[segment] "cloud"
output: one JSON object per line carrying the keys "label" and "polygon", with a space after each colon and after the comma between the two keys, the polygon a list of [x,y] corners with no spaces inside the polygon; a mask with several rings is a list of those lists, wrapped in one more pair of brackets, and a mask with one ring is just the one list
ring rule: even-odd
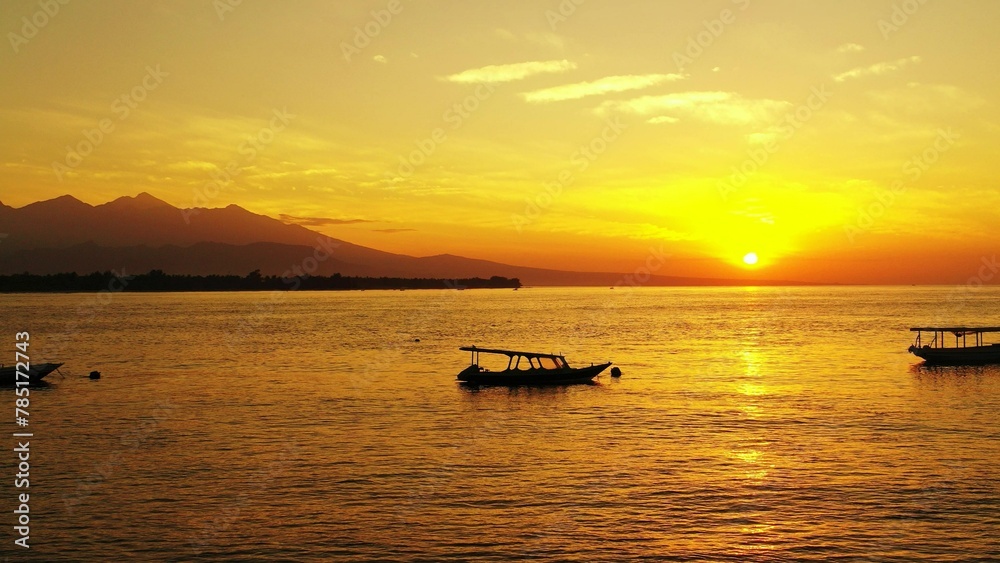
{"label": "cloud", "polygon": [[553,60],[551,61],[538,61],[500,65],[492,65],[468,70],[445,77],[447,81],[458,83],[495,83],[517,81],[539,74],[565,72],[577,68],[576,64],[567,60]]}
{"label": "cloud", "polygon": [[374,61],[382,64],[386,64],[387,62],[387,58],[382,55],[377,55],[373,57]]}
{"label": "cloud", "polygon": [[676,74],[650,74],[646,75],[626,75],[605,77],[595,81],[577,83],[538,90],[520,94],[529,103],[544,103],[567,100],[577,99],[590,96],[641,89],[666,82],[670,82],[685,79],[688,75]]}
{"label": "cloud", "polygon": [[789,102],[769,99],[747,99],[733,92],[708,91],[676,93],[658,96],[646,96],[626,101],[606,101],[598,109],[598,113],[621,112],[644,116],[651,116],[650,123],[674,123],[685,117],[709,123],[732,125],[754,125],[772,123],[793,106]]}
{"label": "cloud", "polygon": [[651,118],[646,121],[651,124],[657,124],[670,123],[668,124],[676,123],[680,121],[678,118],[670,116],[659,116]]}
{"label": "cloud", "polygon": [[333,225],[353,224],[364,223],[371,223],[375,221],[360,219],[340,219],[320,217],[298,217],[285,214],[281,214],[279,217],[281,221],[300,225],[304,226],[317,227]]}
{"label": "cloud", "polygon": [[186,160],[188,161],[177,162],[166,164],[164,168],[171,171],[214,171],[218,169],[218,164],[211,162],[196,160]]}
{"label": "cloud", "polygon": [[885,62],[879,63],[866,67],[861,67],[853,69],[835,76],[834,79],[837,82],[843,82],[850,79],[881,75],[898,70],[910,64],[920,63],[923,60],[918,56],[913,56],[892,62]]}
{"label": "cloud", "polygon": [[763,145],[771,142],[775,142],[779,140],[781,133],[781,129],[777,127],[770,127],[765,130],[749,134],[745,137],[748,143],[754,145]]}
{"label": "cloud", "polygon": [[377,232],[387,234],[392,234],[406,232],[412,232],[418,229],[406,228],[390,228],[388,229],[374,229],[373,232]]}
{"label": "cloud", "polygon": [[848,43],[838,47],[837,52],[842,54],[853,53],[859,53],[865,51],[865,47],[859,44],[853,43]]}

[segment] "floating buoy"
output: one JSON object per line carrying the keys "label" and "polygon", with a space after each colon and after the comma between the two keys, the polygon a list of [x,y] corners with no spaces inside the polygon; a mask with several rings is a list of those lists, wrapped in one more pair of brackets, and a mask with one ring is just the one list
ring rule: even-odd
{"label": "floating buoy", "polygon": [[611,372],[611,376],[616,378],[621,377],[622,373],[620,369],[617,366],[612,368]]}
{"label": "floating buoy", "polygon": [[101,373],[98,371],[91,371],[88,377],[92,380],[96,380],[101,378]]}

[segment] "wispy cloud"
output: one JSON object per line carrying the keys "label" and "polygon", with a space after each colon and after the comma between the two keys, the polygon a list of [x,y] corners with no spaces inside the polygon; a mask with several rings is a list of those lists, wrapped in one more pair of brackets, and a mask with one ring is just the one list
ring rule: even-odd
{"label": "wispy cloud", "polygon": [[853,53],[859,53],[865,51],[865,47],[859,44],[855,43],[848,43],[838,47],[837,52],[842,54]]}
{"label": "wispy cloud", "polygon": [[659,96],[646,96],[625,101],[606,101],[598,109],[598,113],[621,112],[644,116],[651,116],[649,123],[674,123],[683,118],[690,118],[709,123],[733,125],[755,125],[771,123],[792,106],[789,102],[769,99],[747,99],[734,92],[707,91],[675,93]]}
{"label": "wispy cloud", "polygon": [[594,81],[577,83],[538,90],[521,94],[526,101],[533,103],[544,103],[582,98],[592,96],[641,89],[667,82],[682,80],[689,76],[681,74],[649,74],[647,75],[625,75],[605,77]]}
{"label": "wispy cloud", "polygon": [[374,229],[373,232],[377,232],[387,234],[393,234],[405,232],[411,232],[416,231],[416,229],[408,228],[390,228],[388,229]]}
{"label": "wispy cloud", "polygon": [[211,162],[196,160],[188,160],[161,165],[166,169],[172,171],[213,171],[218,168],[218,164]]}
{"label": "wispy cloud", "polygon": [[537,74],[556,73],[565,72],[577,68],[576,64],[567,60],[553,60],[551,61],[538,61],[500,65],[492,65],[475,69],[471,69],[445,77],[447,81],[458,83],[496,83],[518,81]]}
{"label": "wispy cloud", "polygon": [[670,116],[659,116],[651,118],[646,121],[651,124],[660,124],[667,123],[669,124],[676,123],[680,120],[678,118]]}
{"label": "wispy cloud", "polygon": [[843,82],[850,79],[854,79],[869,76],[876,76],[899,70],[907,65],[919,63],[923,60],[918,56],[906,57],[893,62],[885,62],[879,63],[866,67],[859,67],[834,76],[835,82]]}
{"label": "wispy cloud", "polygon": [[282,213],[279,217],[281,221],[305,226],[317,227],[333,225],[355,224],[362,223],[370,223],[375,221],[360,219],[342,219],[319,217],[303,217],[293,216]]}

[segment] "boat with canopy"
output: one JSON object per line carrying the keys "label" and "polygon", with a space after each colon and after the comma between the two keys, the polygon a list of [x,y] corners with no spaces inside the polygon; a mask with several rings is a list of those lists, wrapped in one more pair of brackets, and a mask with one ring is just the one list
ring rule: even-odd
{"label": "boat with canopy", "polygon": [[[964,365],[1000,363],[1000,343],[985,344],[985,334],[1000,332],[1000,327],[914,327],[909,330],[917,333],[916,341],[907,349],[911,353],[925,360],[927,364],[944,365]],[[949,334],[954,336],[954,346],[948,347],[950,339]],[[934,335],[928,340],[922,338],[925,332]]]}
{"label": "boat with canopy", "polygon": [[[611,362],[601,363],[579,368],[571,367],[563,355],[496,349],[479,348],[472,346],[459,349],[471,353],[470,365],[459,373],[457,379],[463,383],[489,385],[534,385],[587,383],[610,366]],[[492,371],[480,366],[480,354],[489,354],[507,356],[507,368],[499,371]]]}

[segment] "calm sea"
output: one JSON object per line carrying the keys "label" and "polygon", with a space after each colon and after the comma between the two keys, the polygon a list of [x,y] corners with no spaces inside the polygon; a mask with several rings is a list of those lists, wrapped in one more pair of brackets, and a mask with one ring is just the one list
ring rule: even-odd
{"label": "calm sea", "polygon": [[[0,390],[7,436],[1,457],[2,554],[13,561],[617,560],[959,560],[1000,558],[1000,368],[925,369],[906,353],[912,325],[935,323],[1000,324],[1000,288],[853,288],[597,289],[289,293],[0,295],[0,350],[13,361],[15,331],[29,331],[31,360],[67,362],[48,387],[30,394],[30,489],[15,489],[14,391]],[[572,365],[611,360],[624,372],[620,381],[603,374],[593,386],[462,389],[454,380],[469,358],[457,347],[471,344],[564,353]],[[30,491],[30,550],[15,546],[15,495]],[[100,381],[80,377],[100,369]]]}

